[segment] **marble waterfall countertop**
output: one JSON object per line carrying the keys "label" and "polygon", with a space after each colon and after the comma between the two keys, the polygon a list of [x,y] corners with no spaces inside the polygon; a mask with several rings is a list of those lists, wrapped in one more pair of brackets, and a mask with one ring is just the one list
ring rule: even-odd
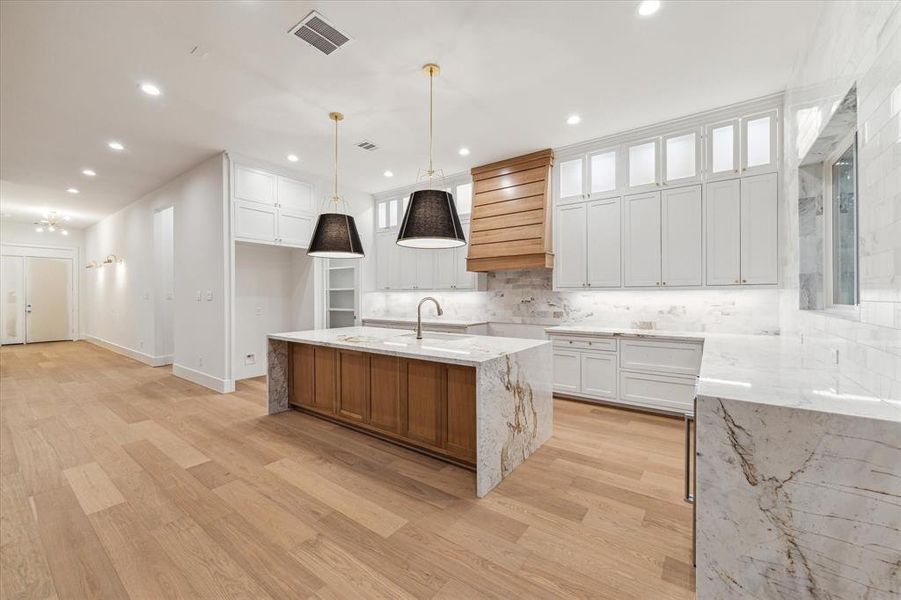
{"label": "marble waterfall countertop", "polygon": [[600,327],[582,325],[552,327],[545,330],[550,334],[565,335],[605,335],[621,337],[654,338],[704,342],[704,346],[698,384],[698,395],[708,397],[764,404],[774,406],[820,411],[825,413],[901,422],[901,399],[876,398],[846,375],[839,374],[837,367],[808,356],[799,340],[780,336],[669,331]]}
{"label": "marble waterfall countertop", "polygon": [[349,327],[269,334],[269,339],[362,351],[430,361],[475,366],[506,356],[550,344],[543,340],[484,336],[480,335],[432,332],[423,332],[423,340],[416,340],[414,332],[376,327]]}

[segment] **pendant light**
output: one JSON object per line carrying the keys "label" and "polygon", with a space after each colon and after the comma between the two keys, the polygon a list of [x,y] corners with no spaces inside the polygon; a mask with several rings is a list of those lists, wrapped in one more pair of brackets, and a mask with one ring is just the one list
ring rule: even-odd
{"label": "pendant light", "polygon": [[353,217],[348,214],[340,212],[340,204],[345,203],[345,212],[348,206],[342,197],[338,195],[338,122],[344,119],[343,114],[336,112],[331,112],[328,117],[335,122],[335,174],[334,195],[328,200],[334,203],[334,211],[320,214],[317,221],[307,254],[309,256],[324,258],[363,258],[364,254],[360,238]]}
{"label": "pendant light", "polygon": [[432,178],[438,172],[443,178],[443,173],[434,169],[432,160],[433,102],[433,78],[441,72],[437,64],[427,64],[422,68],[429,78],[429,165],[425,173],[429,180],[427,189],[414,191],[410,198],[398,235],[397,244],[405,247],[430,249],[459,247],[465,245],[466,241],[452,194],[446,190],[432,189]]}

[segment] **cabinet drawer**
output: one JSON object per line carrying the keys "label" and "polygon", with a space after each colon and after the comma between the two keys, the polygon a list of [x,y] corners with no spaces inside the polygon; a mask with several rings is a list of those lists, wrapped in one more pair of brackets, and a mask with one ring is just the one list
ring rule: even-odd
{"label": "cabinet drawer", "polygon": [[597,337],[575,336],[552,336],[553,345],[558,348],[577,349],[587,349],[605,351],[617,351],[616,339],[612,337]]}
{"label": "cabinet drawer", "polygon": [[621,402],[629,404],[673,412],[686,413],[692,413],[694,399],[696,395],[696,377],[680,377],[668,375],[657,375],[620,371],[619,397]]}
{"label": "cabinet drawer", "polygon": [[702,352],[702,344],[693,342],[684,342],[645,340],[621,340],[621,353],[620,368],[628,370],[633,370],[690,375],[698,375]]}

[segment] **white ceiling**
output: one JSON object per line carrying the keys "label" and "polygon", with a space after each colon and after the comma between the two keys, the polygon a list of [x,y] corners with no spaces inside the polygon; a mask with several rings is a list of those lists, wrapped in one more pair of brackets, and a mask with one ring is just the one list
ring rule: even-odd
{"label": "white ceiling", "polygon": [[[637,2],[244,2],[1,2],[0,9],[0,210],[12,220],[33,220],[32,212],[53,209],[72,215],[74,227],[88,225],[129,203],[216,152],[226,149],[289,167],[287,153],[299,155],[298,169],[327,175],[332,169],[331,126],[326,113],[337,109],[347,115],[341,126],[342,182],[370,193],[414,182],[427,157],[427,78],[419,71],[423,62],[438,61],[443,71],[435,83],[435,162],[449,174],[513,155],[584,140],[783,90],[820,10],[820,2],[669,2],[651,19],[636,16]],[[328,57],[287,33],[314,7],[354,40]],[[139,92],[138,83],[147,80],[157,83],[165,94],[154,99]],[[127,151],[113,154],[105,145],[112,138],[123,142]],[[380,147],[370,154],[353,145],[366,138]],[[564,122],[570,113],[580,113],[583,123],[572,127]],[[85,167],[97,171],[92,180],[79,173]],[[473,150],[469,157],[457,156],[461,145]],[[77,196],[65,192],[70,185],[82,191]],[[388,168],[396,174],[391,180],[381,174]],[[206,58],[191,56],[195,45]]]}

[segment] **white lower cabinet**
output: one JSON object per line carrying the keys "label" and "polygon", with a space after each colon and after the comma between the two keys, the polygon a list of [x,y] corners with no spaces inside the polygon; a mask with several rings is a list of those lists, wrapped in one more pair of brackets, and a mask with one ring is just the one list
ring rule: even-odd
{"label": "white lower cabinet", "polygon": [[553,372],[554,390],[565,393],[578,393],[581,388],[581,353],[577,351],[563,350],[555,348],[553,351]]}
{"label": "white lower cabinet", "polygon": [[606,401],[679,414],[692,412],[697,378],[700,367],[702,342],[690,340],[652,339],[624,336],[618,339],[610,335],[588,335],[548,331],[553,345],[553,377],[555,393],[591,401]]}
{"label": "white lower cabinet", "polygon": [[693,405],[696,392],[696,377],[683,377],[668,375],[624,371],[620,371],[620,399],[622,403],[671,412],[686,413],[693,413]]}
{"label": "white lower cabinet", "polygon": [[581,393],[595,398],[617,400],[617,356],[615,352],[581,352]]}

